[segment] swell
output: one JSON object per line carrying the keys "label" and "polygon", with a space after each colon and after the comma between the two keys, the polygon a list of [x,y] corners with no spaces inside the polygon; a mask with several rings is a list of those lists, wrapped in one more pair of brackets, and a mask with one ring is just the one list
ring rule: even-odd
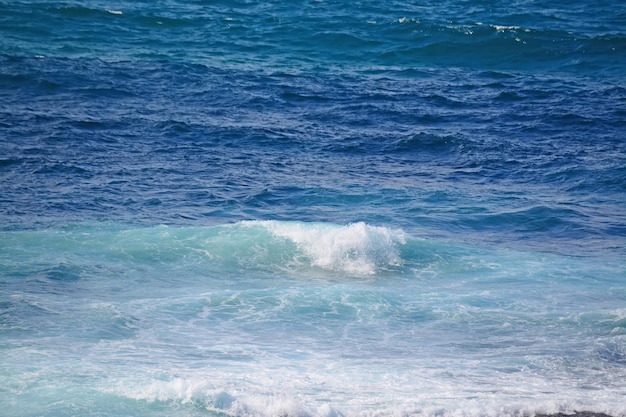
{"label": "swell", "polygon": [[601,34],[584,35],[558,29],[529,27],[483,23],[443,23],[403,17],[387,27],[385,39],[389,40],[387,51],[380,55],[381,61],[388,59],[390,64],[427,62],[461,67],[535,69],[565,69],[575,64],[581,68],[610,63],[603,71],[617,73],[623,67],[617,61],[625,39],[623,34]]}
{"label": "swell", "polygon": [[[12,275],[44,274],[50,280],[74,281],[80,279],[81,273],[55,261],[61,253],[71,253],[77,256],[78,267],[98,254],[111,262],[134,267],[140,263],[152,267],[160,265],[178,268],[185,263],[204,266],[211,270],[222,268],[248,269],[305,270],[309,269],[358,275],[370,275],[389,269],[398,268],[402,262],[400,250],[405,243],[405,234],[401,231],[359,223],[342,226],[333,224],[267,221],[249,221],[220,226],[204,227],[172,228],[163,226],[151,228],[120,230],[114,227],[109,230],[100,227],[23,232],[3,232],[4,244],[1,251],[2,258],[5,262],[5,273]],[[21,271],[14,257],[24,260],[24,267],[30,269]],[[46,265],[42,271],[36,265]]]}
{"label": "swell", "polygon": [[[101,267],[113,274],[122,269],[126,275],[146,269],[155,272],[155,279],[177,280],[177,271],[186,270],[191,276],[227,273],[255,274],[268,272],[314,278],[365,277],[452,277],[463,271],[470,272],[494,262],[514,265],[520,262],[532,262],[534,255],[471,246],[463,243],[412,236],[398,228],[377,226],[361,222],[340,225],[331,223],[287,221],[245,221],[222,225],[187,227],[170,227],[164,226],[136,228],[110,223],[66,225],[62,228],[24,231],[3,231],[0,252],[1,273],[8,280],[38,277],[33,283],[40,282],[45,291],[97,277]],[[561,239],[582,239],[581,244],[590,243],[581,237],[576,224],[565,219],[585,214],[549,207],[533,207],[523,210],[490,214],[482,212],[468,213],[466,223],[453,223],[448,227],[465,232],[472,226],[486,235],[503,227],[513,228],[521,236],[539,234],[563,235]],[[562,262],[574,262],[568,257],[563,257]],[[554,262],[561,263],[561,258],[554,256]],[[582,260],[579,273],[586,268]]]}

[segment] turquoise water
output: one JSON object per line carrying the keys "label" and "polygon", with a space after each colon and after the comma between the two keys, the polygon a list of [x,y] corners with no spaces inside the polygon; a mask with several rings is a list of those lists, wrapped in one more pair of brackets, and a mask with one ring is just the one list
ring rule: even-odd
{"label": "turquoise water", "polygon": [[150,2],[46,1],[0,2],[0,412],[1,416],[311,416],[517,416],[585,410],[626,416],[626,76],[626,6],[616,2],[367,2],[157,1]]}

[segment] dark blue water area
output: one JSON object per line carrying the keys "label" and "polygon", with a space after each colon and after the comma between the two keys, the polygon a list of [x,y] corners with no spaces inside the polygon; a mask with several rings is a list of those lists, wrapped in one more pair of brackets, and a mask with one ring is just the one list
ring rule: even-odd
{"label": "dark blue water area", "polygon": [[45,227],[76,221],[115,221],[153,225],[217,224],[247,219],[271,219],[346,223],[360,221],[401,227],[412,233],[498,243],[545,246],[548,250],[621,251],[626,235],[626,137],[626,88],[614,80],[594,80],[574,74],[556,76],[503,71],[439,68],[349,72],[226,69],[200,64],[149,60],[110,62],[97,59],[4,57],[0,57],[0,209],[3,229]]}
{"label": "dark blue water area", "polygon": [[255,219],[318,221],[343,224],[359,221],[402,228],[411,234],[576,253],[601,252],[622,255],[626,233],[626,87],[626,6],[612,2],[466,2],[371,2],[271,2],[225,1],[139,2],[62,1],[0,2],[0,219],[3,230],[55,227],[69,223],[109,221],[141,225],[212,225]]}

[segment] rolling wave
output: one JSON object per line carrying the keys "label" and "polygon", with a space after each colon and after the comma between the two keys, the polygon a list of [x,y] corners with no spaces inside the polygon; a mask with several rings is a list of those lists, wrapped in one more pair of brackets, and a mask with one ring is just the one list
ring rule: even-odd
{"label": "rolling wave", "polygon": [[[293,269],[309,268],[358,275],[371,275],[390,268],[397,268],[402,264],[401,249],[406,243],[406,235],[402,231],[360,223],[343,226],[325,223],[282,222],[276,221],[245,221],[223,226],[170,228],[165,226],[137,229],[124,229],[100,227],[59,230],[8,232],[4,234],[3,252],[7,259],[15,255],[24,260],[34,261],[33,257],[44,263],[53,262],[62,252],[83,255],[87,258],[98,256],[122,263],[144,263],[152,265],[183,264],[202,264],[214,268],[218,265],[225,267],[260,269],[266,268]],[[75,273],[68,271],[67,276],[75,280]]]}

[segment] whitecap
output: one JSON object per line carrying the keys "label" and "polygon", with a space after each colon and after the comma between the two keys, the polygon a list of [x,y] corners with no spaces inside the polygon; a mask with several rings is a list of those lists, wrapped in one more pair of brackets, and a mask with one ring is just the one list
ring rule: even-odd
{"label": "whitecap", "polygon": [[369,225],[363,222],[354,223],[344,226],[322,223],[280,222],[273,221],[251,222],[263,226],[275,236],[287,239],[295,243],[310,259],[311,265],[323,269],[362,275],[371,275],[390,266],[397,266],[401,264],[398,246],[407,243],[404,231]]}
{"label": "whitecap", "polygon": [[518,26],[514,26],[496,25],[489,25],[493,28],[498,32],[511,31],[518,30],[522,29]]}

